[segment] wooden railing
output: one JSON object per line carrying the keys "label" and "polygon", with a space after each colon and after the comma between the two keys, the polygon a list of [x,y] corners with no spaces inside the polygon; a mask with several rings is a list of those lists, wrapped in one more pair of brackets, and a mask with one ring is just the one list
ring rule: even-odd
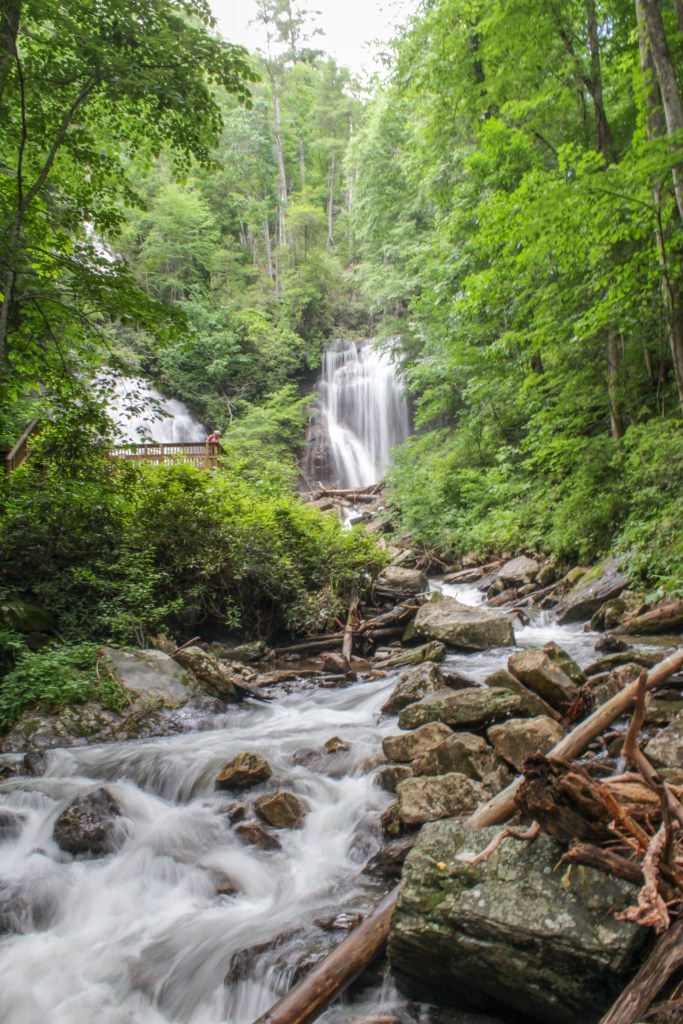
{"label": "wooden railing", "polygon": [[205,469],[214,468],[218,465],[218,458],[223,453],[220,444],[204,442],[192,443],[154,443],[132,444],[125,446],[118,446],[110,452],[111,456],[118,459],[142,461],[154,465],[170,465],[180,463],[189,463]]}
{"label": "wooden railing", "polygon": [[25,460],[28,457],[30,449],[30,439],[36,435],[40,429],[40,419],[34,419],[29,424],[10,451],[5,456],[5,471],[8,475],[18,468]]}

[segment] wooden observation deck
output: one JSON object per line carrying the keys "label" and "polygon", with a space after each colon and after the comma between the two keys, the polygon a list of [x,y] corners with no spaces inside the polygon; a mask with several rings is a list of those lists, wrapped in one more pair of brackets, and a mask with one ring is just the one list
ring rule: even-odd
{"label": "wooden observation deck", "polygon": [[219,456],[223,454],[223,450],[220,444],[214,442],[176,443],[160,443],[152,442],[119,446],[110,451],[110,455],[117,459],[141,461],[153,465],[170,465],[182,463],[188,463],[204,469],[217,468]]}

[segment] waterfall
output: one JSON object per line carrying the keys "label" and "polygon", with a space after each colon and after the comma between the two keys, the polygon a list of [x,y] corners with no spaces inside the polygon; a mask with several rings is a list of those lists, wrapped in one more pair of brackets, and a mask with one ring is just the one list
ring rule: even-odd
{"label": "waterfall", "polygon": [[125,440],[137,443],[152,441],[160,443],[195,443],[204,441],[207,435],[207,429],[194,418],[183,402],[165,397],[147,381],[140,378],[116,376],[112,378],[107,376],[99,379],[107,384],[109,391],[107,401],[108,411]]}
{"label": "waterfall", "polygon": [[387,355],[376,348],[371,338],[358,343],[340,340],[325,352],[322,377],[318,383],[319,410],[309,429],[309,447],[303,471],[311,484],[319,480],[329,485],[348,488],[368,486],[380,480],[390,463],[392,447],[404,441],[410,432],[409,412],[402,382],[395,366]]}

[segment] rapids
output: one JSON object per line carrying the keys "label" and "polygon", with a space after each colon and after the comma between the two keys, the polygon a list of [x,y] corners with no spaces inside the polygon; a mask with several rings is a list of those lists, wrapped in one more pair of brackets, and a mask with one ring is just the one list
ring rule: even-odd
{"label": "rapids", "polygon": [[[1,844],[0,901],[13,907],[19,933],[0,937],[0,1023],[11,1024],[250,1024],[290,986],[295,964],[308,949],[305,934],[315,919],[333,917],[341,911],[367,911],[384,889],[361,870],[381,844],[378,819],[391,797],[375,785],[367,761],[380,752],[382,735],[396,730],[396,720],[378,711],[396,682],[396,671],[381,680],[357,682],[344,688],[306,685],[292,693],[280,693],[270,705],[246,703],[215,720],[213,729],[161,739],[49,751],[45,777],[14,777],[0,783],[0,811],[18,811],[24,818],[20,836]],[[245,794],[245,804],[266,788],[289,788],[307,801],[309,810],[302,830],[278,832],[282,851],[267,852],[242,844],[226,815],[235,798],[214,790],[213,779],[224,762],[244,749],[258,751],[270,761],[274,773],[269,785]],[[124,807],[124,841],[118,852],[97,860],[74,859],[54,845],[51,833],[56,817],[76,795],[102,784],[103,779]],[[359,1003],[334,1005],[323,1017],[327,1024],[392,1014],[406,1020],[415,1018],[389,983],[364,994]],[[533,647],[555,639],[583,664],[592,659],[594,636],[541,618],[517,633],[520,645]],[[507,660],[510,649],[450,655],[447,662],[478,681]],[[332,777],[300,754],[320,751],[325,741],[336,734],[350,745],[349,751],[327,756]],[[223,984],[234,954],[284,935],[276,948],[253,951],[229,984]],[[480,599],[474,587],[442,588],[470,604]],[[216,895],[216,879],[229,879],[234,895]],[[452,1024],[474,1019],[455,1015]]]}

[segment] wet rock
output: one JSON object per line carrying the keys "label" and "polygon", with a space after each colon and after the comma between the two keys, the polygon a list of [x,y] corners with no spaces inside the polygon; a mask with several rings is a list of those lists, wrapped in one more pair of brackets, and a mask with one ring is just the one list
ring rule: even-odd
{"label": "wet rock", "polygon": [[256,752],[244,752],[239,754],[224,765],[216,778],[215,783],[217,789],[241,791],[255,786],[269,779],[272,774],[272,770],[266,759]]}
{"label": "wet rock", "polygon": [[623,652],[629,650],[630,646],[627,642],[609,633],[606,633],[596,641],[594,647],[595,651],[609,653]]}
{"label": "wet rock", "polygon": [[327,753],[332,754],[349,751],[351,748],[349,743],[337,736],[333,736],[325,742],[324,749]]}
{"label": "wet rock", "polygon": [[391,764],[380,768],[377,774],[377,781],[381,788],[395,794],[398,783],[410,777],[414,774],[412,767],[405,764]]}
{"label": "wet rock", "polygon": [[234,831],[244,840],[252,845],[254,845],[265,851],[276,851],[281,850],[281,845],[277,837],[268,832],[258,820],[254,820],[238,824]]}
{"label": "wet rock", "polygon": [[367,863],[363,869],[363,873],[386,878],[400,878],[403,864],[415,841],[415,836],[413,835],[390,841],[383,846]]}
{"label": "wet rock", "polygon": [[604,672],[608,672],[622,665],[630,663],[638,664],[644,668],[650,668],[662,659],[661,653],[638,651],[626,645],[624,649],[606,655],[592,663],[586,669],[586,675],[590,677]]}
{"label": "wet rock", "polygon": [[535,754],[545,754],[562,739],[564,733],[562,727],[554,720],[545,716],[529,719],[512,719],[505,723],[491,727],[487,733],[488,738],[502,758],[520,772],[526,758]]}
{"label": "wet rock", "polygon": [[307,809],[307,805],[291,791],[281,790],[274,793],[265,794],[254,802],[254,808],[258,816],[274,828],[283,829],[297,829],[303,825]]}
{"label": "wet rock", "polygon": [[43,750],[28,750],[23,759],[22,764],[23,773],[30,776],[37,777],[44,775],[47,769],[47,755]]}
{"label": "wet rock", "polygon": [[536,577],[536,582],[539,587],[543,588],[553,583],[559,579],[561,572],[559,559],[555,556],[551,556],[540,568]]}
{"label": "wet rock", "polygon": [[506,838],[488,858],[473,868],[460,857],[481,853],[499,831],[498,826],[473,832],[453,821],[432,823],[424,827],[404,866],[399,900],[393,919],[388,951],[394,976],[401,990],[411,998],[501,1014],[519,1013],[523,1020],[552,1024],[595,1024],[629,979],[646,930],[614,919],[614,912],[636,902],[637,887],[585,867],[570,873],[555,869],[561,849],[543,832],[532,844]]}
{"label": "wet rock", "polygon": [[224,645],[220,645],[220,651],[216,651],[219,657],[223,659],[243,663],[251,663],[268,657],[271,653],[270,649],[264,641],[255,641],[231,647]]}
{"label": "wet rock", "polygon": [[508,669],[514,675],[529,689],[533,690],[553,707],[562,711],[573,701],[578,691],[577,684],[542,651],[527,648],[514,654],[508,660]]}
{"label": "wet rock", "polygon": [[558,624],[587,620],[605,602],[618,597],[627,586],[627,578],[620,569],[617,560],[608,558],[581,576],[580,581],[563,598],[558,607]]}
{"label": "wet rock", "polygon": [[27,819],[25,815],[17,812],[6,810],[0,810],[0,843],[16,839],[20,834]]}
{"label": "wet rock", "polygon": [[599,609],[594,613],[590,621],[590,629],[599,632],[608,631],[614,629],[620,625],[627,608],[627,602],[622,598],[616,598],[601,605]]}
{"label": "wet rock", "polygon": [[422,605],[404,633],[404,640],[425,638],[442,642],[449,647],[472,650],[484,650],[492,647],[514,644],[514,633],[512,623],[508,616],[483,607],[473,608],[464,605],[453,598],[443,596],[437,593],[426,603]]}
{"label": "wet rock", "polygon": [[499,578],[506,586],[518,586],[528,582],[535,580],[539,570],[539,562],[524,555],[521,555],[505,563],[499,571]]}
{"label": "wet rock", "polygon": [[415,730],[401,734],[383,737],[382,745],[384,753],[388,759],[398,762],[410,762],[438,746],[453,732],[448,726],[441,722],[433,722],[422,726]]}
{"label": "wet rock", "polygon": [[636,663],[630,662],[616,668],[605,677],[599,676],[592,677],[589,681],[584,692],[588,692],[591,706],[595,708],[603,704],[627,685],[637,679],[642,671],[642,667]]}
{"label": "wet rock", "polygon": [[394,565],[390,565],[383,570],[378,577],[375,586],[375,591],[387,596],[394,597],[398,599],[404,595],[413,595],[426,592],[429,588],[429,582],[425,574],[418,570]]}
{"label": "wet rock", "polygon": [[683,713],[681,713],[666,727],[647,743],[644,752],[656,767],[667,769],[683,769]]}
{"label": "wet rock", "polygon": [[508,588],[504,590],[493,593],[495,595],[488,599],[487,604],[489,608],[495,608],[502,607],[516,600],[518,596],[518,592],[516,588]]}
{"label": "wet rock", "polygon": [[436,777],[426,776],[406,779],[397,786],[400,819],[407,825],[419,825],[442,818],[471,813],[487,795],[483,786],[459,773],[450,773],[445,775]]}
{"label": "wet rock", "polygon": [[511,774],[494,750],[483,738],[471,733],[454,733],[427,754],[414,760],[411,765],[413,773],[418,776],[430,776],[460,773],[471,779],[481,782],[495,793],[511,782]]}
{"label": "wet rock", "polygon": [[228,896],[234,895],[240,892],[240,888],[232,878],[224,872],[214,869],[208,869],[217,895]]}
{"label": "wet rock", "polygon": [[399,727],[407,729],[415,728],[430,722],[443,722],[451,726],[472,726],[501,720],[520,710],[523,698],[507,690],[487,687],[453,692],[448,691],[428,697],[403,709],[399,716]]}
{"label": "wet rock", "polygon": [[30,905],[21,891],[16,885],[0,880],[0,935],[7,934],[23,934],[32,929],[32,918]]}
{"label": "wet rock", "polygon": [[380,821],[383,835],[388,839],[392,840],[402,835],[405,831],[404,823],[401,818],[398,801],[389,805],[382,813],[380,817]]}
{"label": "wet rock", "polygon": [[234,802],[224,805],[217,810],[217,813],[226,815],[231,825],[243,820],[246,816],[246,808],[244,804]]}
{"label": "wet rock", "polygon": [[378,660],[378,667],[384,669],[419,664],[424,661],[440,662],[444,659],[446,652],[446,645],[435,640],[408,650],[401,650],[387,655],[383,658]]}
{"label": "wet rock", "polygon": [[515,693],[523,699],[520,708],[521,713],[531,716],[544,715],[555,718],[559,720],[560,714],[538,695],[528,688],[515,676],[505,669],[499,669],[488,676],[485,681],[485,685],[489,687],[500,687]]}
{"label": "wet rock", "polygon": [[579,686],[584,684],[587,678],[586,674],[566,651],[553,641],[550,641],[543,646],[543,652],[548,655],[551,661],[561,669],[569,678]]}
{"label": "wet rock", "polygon": [[101,787],[95,790],[79,795],[57,818],[53,829],[52,838],[61,849],[71,854],[95,857],[103,856],[117,849],[123,839],[123,834],[117,824],[122,811],[119,802],[107,788]]}
{"label": "wet rock", "polygon": [[226,701],[236,701],[239,696],[233,683],[231,669],[219,661],[215,656],[200,648],[191,646],[178,651],[174,656],[175,661],[187,671],[191,673],[208,692]]}
{"label": "wet rock", "polygon": [[364,916],[361,912],[352,913],[342,912],[333,917],[321,919],[314,919],[313,924],[325,931],[333,931],[350,933],[364,920]]}
{"label": "wet rock", "polygon": [[435,693],[444,688],[444,679],[437,665],[432,662],[424,662],[402,674],[397,685],[381,708],[381,712],[385,714],[396,714],[404,707],[419,700],[424,696]]}

